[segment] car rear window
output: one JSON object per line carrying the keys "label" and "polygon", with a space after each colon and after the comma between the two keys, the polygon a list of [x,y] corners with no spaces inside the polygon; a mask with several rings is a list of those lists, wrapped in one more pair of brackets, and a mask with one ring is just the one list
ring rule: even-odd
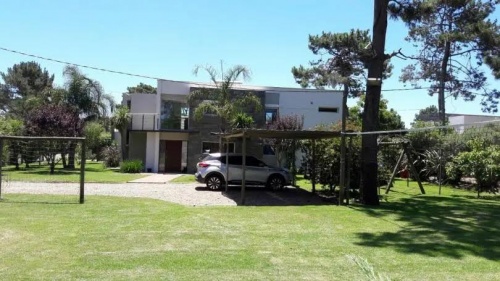
{"label": "car rear window", "polygon": [[209,161],[216,160],[220,160],[219,158],[221,157],[217,157],[212,155],[207,155],[206,157],[201,160],[204,161]]}

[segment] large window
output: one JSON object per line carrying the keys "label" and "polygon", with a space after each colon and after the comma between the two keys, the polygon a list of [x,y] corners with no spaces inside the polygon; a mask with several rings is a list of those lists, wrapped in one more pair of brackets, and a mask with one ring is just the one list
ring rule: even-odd
{"label": "large window", "polygon": [[175,129],[179,130],[183,129],[187,129],[189,113],[189,108],[186,104],[178,102],[172,101],[167,101],[163,100],[161,106],[160,129]]}
{"label": "large window", "polygon": [[[226,143],[223,143],[223,151],[220,151],[219,148],[219,143],[217,142],[202,142],[202,153],[211,153],[222,152],[226,152]],[[229,153],[234,153],[235,151],[235,143],[229,143]]]}
{"label": "large window", "polygon": [[277,120],[278,116],[278,109],[276,108],[266,108],[265,113],[265,120],[267,125],[268,125]]}

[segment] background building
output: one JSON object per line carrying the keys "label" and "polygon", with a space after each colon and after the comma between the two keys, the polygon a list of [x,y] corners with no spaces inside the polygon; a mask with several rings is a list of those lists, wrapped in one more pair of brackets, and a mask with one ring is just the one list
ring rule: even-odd
{"label": "background building", "polygon": [[[214,116],[206,115],[200,121],[194,119],[192,109],[187,103],[187,95],[195,89],[214,87],[210,84],[164,80],[158,80],[157,94],[123,94],[122,104],[128,106],[131,116],[131,120],[127,136],[129,159],[138,159],[144,161],[146,170],[152,172],[195,172],[196,164],[204,152],[214,152],[219,151],[219,138],[211,133],[219,131],[218,118]],[[342,108],[342,93],[338,91],[309,89],[272,87],[250,86],[236,83],[233,87],[235,92],[242,91],[246,92],[250,91],[260,98],[264,109],[260,112],[247,112],[253,117],[257,128],[265,128],[267,123],[271,122],[279,116],[296,114],[304,116],[304,129],[311,129],[320,124],[329,124],[341,120]],[[258,140],[253,140],[248,143],[248,152],[263,159],[270,164],[275,164],[275,156],[264,155],[262,142]],[[229,145],[230,152],[241,152],[241,144],[236,141]]]}

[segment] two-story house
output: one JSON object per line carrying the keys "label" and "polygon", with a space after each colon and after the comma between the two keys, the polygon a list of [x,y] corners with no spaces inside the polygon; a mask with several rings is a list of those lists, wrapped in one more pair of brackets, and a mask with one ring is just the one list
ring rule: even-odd
{"label": "two-story house", "polygon": [[[210,84],[164,80],[158,80],[157,94],[123,94],[122,104],[128,106],[131,118],[127,139],[129,158],[142,160],[147,171],[154,172],[195,172],[195,166],[203,153],[219,151],[219,137],[212,133],[219,131],[218,118],[208,114],[200,120],[194,120],[193,111],[187,103],[187,97],[194,89],[215,87]],[[243,91],[250,91],[261,99],[264,110],[259,112],[249,112],[253,117],[257,128],[265,128],[267,123],[281,116],[295,114],[304,116],[304,129],[311,129],[320,124],[328,124],[340,121],[342,112],[342,93],[338,91],[292,88],[251,86],[235,83],[233,88],[234,92]],[[248,152],[258,157],[262,157],[268,150],[264,148],[261,141],[254,140],[249,143]],[[229,152],[241,152],[240,144],[236,141],[229,143]],[[264,157],[264,161],[273,162],[272,157]]]}

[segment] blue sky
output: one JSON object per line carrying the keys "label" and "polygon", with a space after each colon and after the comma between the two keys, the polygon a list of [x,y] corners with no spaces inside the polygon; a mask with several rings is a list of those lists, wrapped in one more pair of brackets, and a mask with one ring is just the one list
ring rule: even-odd
{"label": "blue sky", "polygon": [[[0,10],[0,17],[5,24],[0,25],[1,47],[75,63],[169,79],[207,82],[208,78],[202,75],[197,77],[192,74],[193,66],[201,64],[219,65],[222,59],[225,65],[243,64],[252,70],[252,78],[247,84],[259,85],[297,87],[290,70],[294,66],[307,63],[314,58],[307,47],[309,34],[318,34],[323,31],[342,32],[355,28],[371,29],[373,2],[368,0],[333,1],[329,0],[296,1],[292,0],[244,1],[215,0],[181,1],[166,0],[162,1],[83,1],[35,0],[29,1],[5,1]],[[431,97],[423,90],[384,92],[384,98],[389,99],[389,106],[397,110],[408,126],[418,110],[437,103],[437,96]],[[82,72],[101,82],[107,93],[113,94],[118,101],[126,88],[142,82],[155,85],[157,81],[108,73],[82,68]],[[35,60],[56,75],[56,84],[63,85],[62,72],[64,65],[0,51],[0,71],[4,72],[9,67],[21,61]],[[411,47],[404,40],[407,31],[402,23],[390,21],[387,36],[386,52]],[[460,100],[447,99],[447,113],[481,114],[479,101],[465,103]],[[394,75],[384,83],[384,89],[405,88],[399,81],[400,69],[410,62],[394,58]],[[492,81],[492,86],[498,87],[500,83]]]}

